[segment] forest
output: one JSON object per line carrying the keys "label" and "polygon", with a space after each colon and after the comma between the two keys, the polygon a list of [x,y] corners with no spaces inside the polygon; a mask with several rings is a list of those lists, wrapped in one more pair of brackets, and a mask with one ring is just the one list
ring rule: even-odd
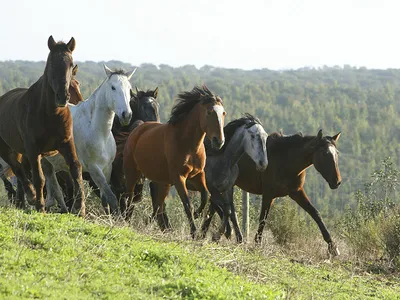
{"label": "forest", "polygon": [[[342,214],[348,206],[356,206],[355,193],[360,189],[364,189],[364,184],[371,179],[371,174],[380,167],[382,161],[389,156],[395,166],[400,166],[400,70],[373,70],[348,66],[340,67],[305,68],[294,70],[273,71],[266,69],[260,69],[248,71],[237,69],[227,69],[208,66],[204,66],[199,69],[191,65],[176,68],[166,65],[141,64],[132,80],[132,85],[142,89],[159,88],[158,100],[160,105],[161,119],[164,123],[168,118],[176,96],[180,92],[192,89],[194,85],[206,84],[210,90],[222,97],[227,114],[227,122],[247,112],[253,114],[261,120],[267,133],[281,131],[288,136],[301,131],[304,135],[316,135],[319,129],[323,129],[324,135],[334,135],[341,130],[342,134],[338,145],[339,153],[339,165],[343,181],[339,189],[332,191],[324,180],[313,167],[308,170],[305,188],[312,201],[320,211],[323,217],[327,218]],[[38,79],[44,68],[44,62],[17,61],[2,61],[0,65],[0,95],[16,87],[28,87]],[[77,62],[79,69],[77,78],[80,82],[83,96],[87,98],[105,78],[103,62]],[[111,68],[122,68],[128,71],[134,69],[132,65],[117,61],[110,61],[105,63]]]}

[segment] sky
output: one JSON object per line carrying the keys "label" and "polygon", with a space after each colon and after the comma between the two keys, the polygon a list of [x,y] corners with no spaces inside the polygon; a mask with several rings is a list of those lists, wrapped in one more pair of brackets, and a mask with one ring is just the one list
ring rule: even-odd
{"label": "sky", "polygon": [[143,63],[165,64],[175,67],[191,64],[199,68],[205,65],[228,68],[253,69],[266,68],[275,70],[307,67],[336,66],[350,65],[356,67],[379,68],[400,68],[400,1],[372,0],[240,0],[111,0],[82,0],[52,1],[38,0],[2,1],[0,15],[0,60],[46,60],[48,52],[47,39],[51,35],[57,40],[67,41],[73,36],[76,40],[76,48],[73,55],[75,61],[99,61],[118,60],[138,66]]}

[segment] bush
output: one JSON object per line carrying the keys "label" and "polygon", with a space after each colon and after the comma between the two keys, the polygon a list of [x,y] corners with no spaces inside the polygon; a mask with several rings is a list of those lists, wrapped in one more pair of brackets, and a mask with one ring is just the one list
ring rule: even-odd
{"label": "bush", "polygon": [[382,169],[375,171],[372,175],[372,180],[365,184],[364,192],[358,191],[355,195],[357,205],[355,209],[348,209],[340,222],[340,230],[342,235],[357,255],[367,256],[374,259],[387,258],[391,262],[398,262],[400,257],[400,206],[396,191],[399,184],[398,180],[399,172],[390,160],[390,158],[386,158],[382,163]]}

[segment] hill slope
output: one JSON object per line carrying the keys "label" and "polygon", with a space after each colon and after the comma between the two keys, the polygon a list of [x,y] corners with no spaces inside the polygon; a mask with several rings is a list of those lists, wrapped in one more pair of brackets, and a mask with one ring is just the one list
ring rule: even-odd
{"label": "hill slope", "polygon": [[366,274],[355,274],[350,267],[338,262],[331,264],[308,265],[277,255],[264,256],[256,249],[251,249],[244,247],[223,247],[213,244],[205,244],[201,245],[197,242],[169,242],[138,234],[127,227],[113,227],[91,223],[70,215],[66,215],[29,213],[7,208],[0,208],[0,298],[15,299],[27,298],[70,299],[147,299],[151,298],[226,299],[273,299],[286,297],[343,299],[348,298],[395,298],[400,292],[399,282],[385,277]]}

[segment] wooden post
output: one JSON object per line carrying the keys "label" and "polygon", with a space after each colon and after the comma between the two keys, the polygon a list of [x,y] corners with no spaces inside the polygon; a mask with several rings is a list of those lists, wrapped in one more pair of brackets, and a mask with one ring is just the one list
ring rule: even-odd
{"label": "wooden post", "polygon": [[248,240],[249,234],[249,193],[243,190],[242,191],[242,226],[243,236],[246,241]]}

